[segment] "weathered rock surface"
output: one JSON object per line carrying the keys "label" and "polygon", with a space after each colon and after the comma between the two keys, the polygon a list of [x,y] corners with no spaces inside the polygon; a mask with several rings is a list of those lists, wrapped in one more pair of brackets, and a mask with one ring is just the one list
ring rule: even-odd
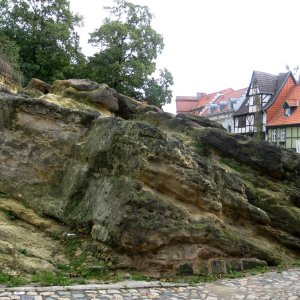
{"label": "weathered rock surface", "polygon": [[[229,269],[239,270],[265,264],[274,265],[299,258],[300,248],[300,212],[299,205],[300,183],[300,155],[270,145],[228,133],[217,124],[194,116],[182,115],[174,116],[119,94],[105,85],[100,85],[89,80],[67,80],[54,82],[47,93],[37,98],[19,95],[0,94],[0,192],[41,214],[54,218],[97,242],[92,248],[96,258],[104,248],[110,250],[104,254],[113,261],[116,268],[134,269],[153,274],[168,273],[188,274],[206,272],[223,272]],[[7,244],[3,244],[0,231],[0,255],[11,247]]]}
{"label": "weathered rock surface", "polygon": [[20,90],[20,86],[9,76],[8,77],[5,73],[1,73],[1,69],[0,72],[0,92],[5,92],[16,93]]}
{"label": "weathered rock surface", "polygon": [[20,202],[6,198],[0,198],[0,260],[1,272],[7,273],[11,275],[28,274],[32,274],[44,272],[55,271],[58,264],[68,264],[68,258],[66,257],[64,249],[58,240],[53,239],[53,234],[61,235],[65,232],[66,228],[56,222],[42,218],[35,213],[32,209],[24,207]]}

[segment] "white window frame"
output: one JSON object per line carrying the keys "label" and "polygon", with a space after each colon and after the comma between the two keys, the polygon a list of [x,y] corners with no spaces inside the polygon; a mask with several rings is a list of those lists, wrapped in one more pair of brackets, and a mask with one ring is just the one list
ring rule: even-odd
{"label": "white window frame", "polygon": [[272,142],[275,142],[276,144],[277,134],[277,129],[272,129],[272,139],[271,137]]}
{"label": "white window frame", "polygon": [[284,128],[282,128],[280,132],[280,140],[281,142],[285,142],[286,140],[286,129]]}

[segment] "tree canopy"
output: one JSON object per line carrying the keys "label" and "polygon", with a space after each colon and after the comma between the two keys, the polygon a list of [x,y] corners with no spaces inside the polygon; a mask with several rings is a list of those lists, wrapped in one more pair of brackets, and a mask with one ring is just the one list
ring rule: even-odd
{"label": "tree canopy", "polygon": [[12,41],[0,32],[0,73],[4,73],[12,78],[16,81],[20,82],[21,80],[21,75],[19,72],[19,49],[17,45]]}
{"label": "tree canopy", "polygon": [[0,0],[0,33],[8,38],[18,46],[20,58],[20,68],[24,75],[27,81],[33,77],[36,77],[48,82],[58,79],[64,78],[72,72],[72,65],[83,59],[79,46],[79,37],[74,28],[79,25],[82,20],[80,16],[71,12],[69,1],[65,0]]}
{"label": "tree canopy", "polygon": [[173,77],[167,69],[157,70],[156,59],[162,52],[164,45],[162,36],[154,30],[151,26],[153,16],[147,6],[135,5],[125,0],[115,0],[115,6],[107,7],[108,15],[99,29],[92,33],[89,42],[99,49],[92,57],[87,58],[83,55],[79,46],[79,36],[75,29],[82,24],[82,17],[71,12],[69,0],[0,0],[0,54],[3,59],[3,67],[6,61],[16,70],[21,70],[26,84],[33,76],[49,83],[57,79],[78,78],[83,78],[87,77],[101,83],[106,83],[120,93],[139,99],[145,99],[151,104],[160,106],[171,102],[172,92],[170,88],[173,83]]}
{"label": "tree canopy", "polygon": [[8,62],[11,65],[15,68],[17,69],[19,66],[19,48],[14,41],[11,40],[6,36],[0,32],[0,52],[1,58]]}
{"label": "tree canopy", "polygon": [[155,78],[156,65],[155,61],[164,48],[163,38],[151,26],[151,22],[153,17],[147,6],[135,5],[125,0],[115,0],[116,6],[106,8],[109,12],[109,17],[105,18],[104,22],[99,29],[92,33],[89,42],[100,50],[94,56],[89,58],[89,67],[88,65],[89,76],[96,81],[106,83],[119,92],[138,99],[146,98],[149,103],[160,106],[171,101],[172,93],[169,88],[173,83],[173,79],[171,73],[166,69],[159,71],[159,78]]}

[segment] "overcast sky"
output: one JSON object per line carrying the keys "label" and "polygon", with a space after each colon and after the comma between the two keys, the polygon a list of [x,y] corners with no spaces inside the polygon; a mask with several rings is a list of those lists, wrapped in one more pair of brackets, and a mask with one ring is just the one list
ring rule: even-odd
{"label": "overcast sky", "polygon": [[[288,63],[292,68],[300,64],[300,0],[175,0],[131,0],[132,3],[148,6],[151,12],[155,17],[151,26],[163,36],[165,45],[164,51],[157,61],[158,68],[167,68],[174,76],[173,97],[172,104],[165,107],[166,111],[175,113],[175,97],[186,95],[194,96],[198,92],[209,93],[231,87],[237,89],[248,86],[253,70],[263,71],[275,74],[286,71],[285,67]],[[87,55],[91,55],[97,50],[88,44],[89,33],[100,27],[102,21],[106,14],[103,6],[114,5],[112,0],[70,0],[73,12],[77,12],[84,17],[84,27],[79,30],[83,52]]]}

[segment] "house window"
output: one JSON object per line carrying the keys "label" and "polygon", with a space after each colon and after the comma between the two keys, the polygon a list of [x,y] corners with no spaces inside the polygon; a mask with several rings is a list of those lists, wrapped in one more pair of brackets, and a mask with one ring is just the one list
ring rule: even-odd
{"label": "house window", "polygon": [[277,129],[273,129],[272,132],[272,142],[275,142],[276,144],[277,133]]}
{"label": "house window", "polygon": [[239,117],[238,120],[238,128],[241,128],[246,127],[246,116],[241,116],[243,117]]}
{"label": "house window", "polygon": [[288,117],[291,115],[291,108],[289,107],[287,108],[285,108],[284,113],[285,116]]}
{"label": "house window", "polygon": [[280,141],[283,142],[285,142],[286,138],[286,129],[284,128],[285,129],[281,129]]}

